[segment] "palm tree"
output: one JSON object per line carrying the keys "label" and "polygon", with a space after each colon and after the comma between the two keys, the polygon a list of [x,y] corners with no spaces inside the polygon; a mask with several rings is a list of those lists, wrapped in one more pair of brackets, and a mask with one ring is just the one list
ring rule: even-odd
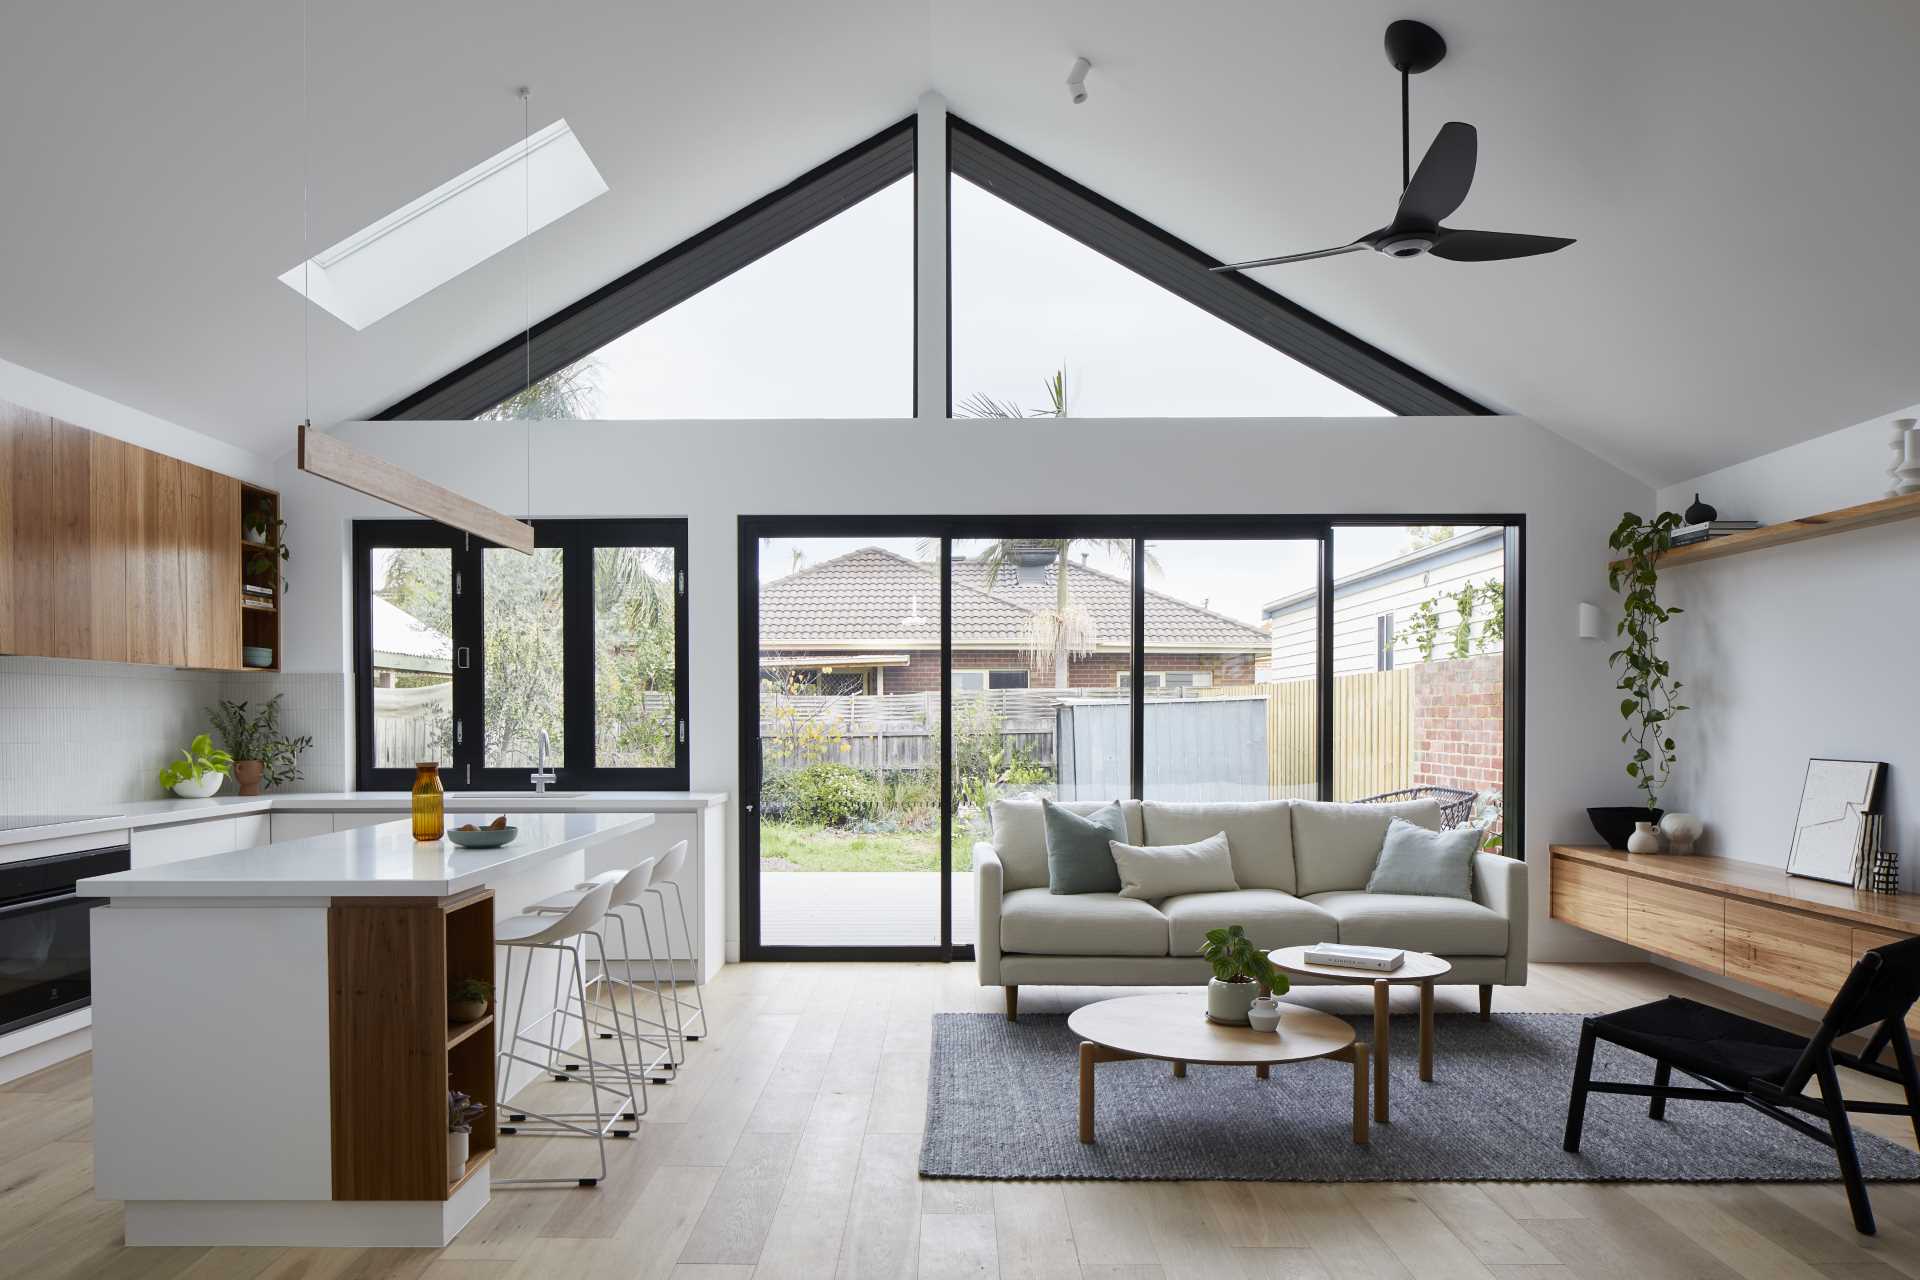
{"label": "palm tree", "polygon": [[529,419],[591,419],[597,410],[600,389],[597,377],[600,367],[598,361],[589,357],[561,369],[523,388],[478,417],[482,421]]}
{"label": "palm tree", "polygon": [[1049,555],[1054,561],[1056,596],[1053,610],[1034,611],[1027,625],[1027,651],[1036,657],[1051,653],[1054,661],[1054,688],[1069,688],[1070,662],[1091,652],[1097,641],[1097,628],[1087,610],[1073,601],[1069,581],[1069,568],[1076,546],[1096,550],[1106,555],[1131,557],[1132,540],[1111,538],[1065,539],[1004,539],[991,542],[978,559],[986,567],[987,591],[991,593],[1004,573],[1017,573],[1021,565],[1032,567]]}
{"label": "palm tree", "polygon": [[1065,374],[1063,366],[1043,382],[1049,401],[1049,409],[1025,412],[1016,401],[995,399],[984,393],[978,393],[958,403],[956,413],[957,417],[975,419],[1022,419],[1032,417],[1048,417],[1065,418],[1070,416]]}

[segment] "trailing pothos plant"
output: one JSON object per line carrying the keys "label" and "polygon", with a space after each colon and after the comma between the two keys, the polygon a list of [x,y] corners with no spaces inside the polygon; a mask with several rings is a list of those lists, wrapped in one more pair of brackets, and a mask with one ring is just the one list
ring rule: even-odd
{"label": "trailing pothos plant", "polygon": [[1649,810],[1654,809],[1677,760],[1671,722],[1688,707],[1676,699],[1684,684],[1673,678],[1669,663],[1658,655],[1659,628],[1683,609],[1664,607],[1657,600],[1657,557],[1671,546],[1672,532],[1682,521],[1677,513],[1664,512],[1647,521],[1632,512],[1624,514],[1609,539],[1609,547],[1619,555],[1609,569],[1610,587],[1622,596],[1622,615],[1616,629],[1623,645],[1609,656],[1609,665],[1620,670],[1617,688],[1624,695],[1618,707],[1628,726],[1620,739],[1634,750],[1625,770],[1645,797]]}

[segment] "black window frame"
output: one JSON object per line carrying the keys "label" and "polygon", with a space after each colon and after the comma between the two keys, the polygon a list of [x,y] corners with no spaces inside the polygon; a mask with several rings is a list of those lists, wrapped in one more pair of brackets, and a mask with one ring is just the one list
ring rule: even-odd
{"label": "black window frame", "polygon": [[[533,520],[536,547],[557,547],[567,552],[563,564],[564,758],[553,763],[556,790],[690,790],[689,627],[686,520],[677,518]],[[675,593],[675,761],[671,767],[603,768],[595,763],[593,548],[637,545],[672,549]],[[484,622],[485,552],[497,545],[429,520],[360,520],[353,523],[352,552],[356,788],[365,791],[405,790],[413,784],[413,768],[374,768],[371,588],[371,551],[388,547],[447,548],[458,576],[453,608],[453,713],[457,727],[453,763],[442,770],[447,789],[533,790],[530,769],[489,767],[484,764]]]}
{"label": "black window frame", "polygon": [[[1397,415],[1486,415],[1495,411],[1320,316],[1244,272],[1213,273],[1219,260],[956,115],[948,114],[948,172],[969,181],[1193,305]],[[952,378],[951,286],[949,290],[948,369]],[[951,279],[951,204],[949,200],[948,260]]]}
{"label": "black window frame", "polygon": [[[742,822],[738,850],[741,959],[752,961],[953,961],[973,959],[974,945],[953,943],[951,898],[942,898],[939,944],[884,946],[765,945],[760,939],[758,802],[761,777],[759,682],[759,543],[764,537],[919,537],[937,544],[941,595],[941,710],[944,762],[951,762],[953,742],[952,543],[971,538],[1124,538],[1132,542],[1133,589],[1130,675],[1130,798],[1140,799],[1145,791],[1145,616],[1147,543],[1158,539],[1317,540],[1316,692],[1318,723],[1328,728],[1317,740],[1316,798],[1332,801],[1335,783],[1334,544],[1341,528],[1417,525],[1502,526],[1507,627],[1503,643],[1503,848],[1525,861],[1526,579],[1524,513],[1370,513],[1334,515],[1092,516],[975,515],[870,516],[740,515],[737,528],[738,740]],[[951,886],[953,788],[951,767],[940,768],[940,884]]]}
{"label": "black window frame", "polygon": [[[863,140],[783,186],[691,236],[583,298],[505,339],[497,346],[374,415],[373,420],[475,420],[520,390],[587,356],[916,171],[917,117],[909,116]],[[917,406],[907,405],[901,417],[913,418]]]}

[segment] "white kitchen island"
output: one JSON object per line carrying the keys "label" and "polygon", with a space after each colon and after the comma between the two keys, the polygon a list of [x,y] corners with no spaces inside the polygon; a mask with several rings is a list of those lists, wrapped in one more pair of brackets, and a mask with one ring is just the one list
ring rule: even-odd
{"label": "white kitchen island", "polygon": [[[109,901],[92,914],[95,1185],[99,1198],[125,1201],[128,1245],[442,1246],[488,1201],[493,1116],[476,1123],[473,1157],[463,1171],[446,1168],[446,1092],[452,1086],[491,1102],[498,1022],[458,1027],[447,1023],[447,984],[460,977],[495,978],[492,922],[585,878],[587,850],[637,849],[653,815],[642,813],[510,814],[518,839],[498,851],[416,843],[402,820],[84,879],[77,892]],[[528,1019],[553,1007],[551,956],[527,986]],[[517,990],[497,992],[496,1008],[512,1009]],[[524,1084],[525,1076],[505,1081],[504,1095]]]}

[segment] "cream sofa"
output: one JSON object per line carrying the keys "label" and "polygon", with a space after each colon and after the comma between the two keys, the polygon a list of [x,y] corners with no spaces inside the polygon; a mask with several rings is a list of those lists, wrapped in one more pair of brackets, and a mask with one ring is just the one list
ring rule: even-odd
{"label": "cream sofa", "polygon": [[[1211,971],[1197,953],[1208,929],[1239,923],[1261,949],[1333,941],[1433,952],[1451,961],[1450,983],[1478,985],[1482,1016],[1489,1011],[1493,984],[1522,985],[1526,982],[1528,898],[1524,862],[1483,852],[1474,858],[1473,900],[1364,892],[1393,815],[1437,831],[1441,825],[1440,805],[1431,799],[1388,804],[1336,804],[1309,802],[1197,803],[1121,801],[1132,844],[1183,844],[1226,832],[1238,890],[1184,895],[1153,902],[1106,893],[1062,895],[1049,893],[1043,816],[1038,799],[997,800],[991,807],[992,841],[974,846],[979,982],[1005,987],[1008,1018],[1015,1018],[1020,985],[1192,985],[1205,983]],[[1070,802],[1064,807],[1085,814],[1107,802]]]}

